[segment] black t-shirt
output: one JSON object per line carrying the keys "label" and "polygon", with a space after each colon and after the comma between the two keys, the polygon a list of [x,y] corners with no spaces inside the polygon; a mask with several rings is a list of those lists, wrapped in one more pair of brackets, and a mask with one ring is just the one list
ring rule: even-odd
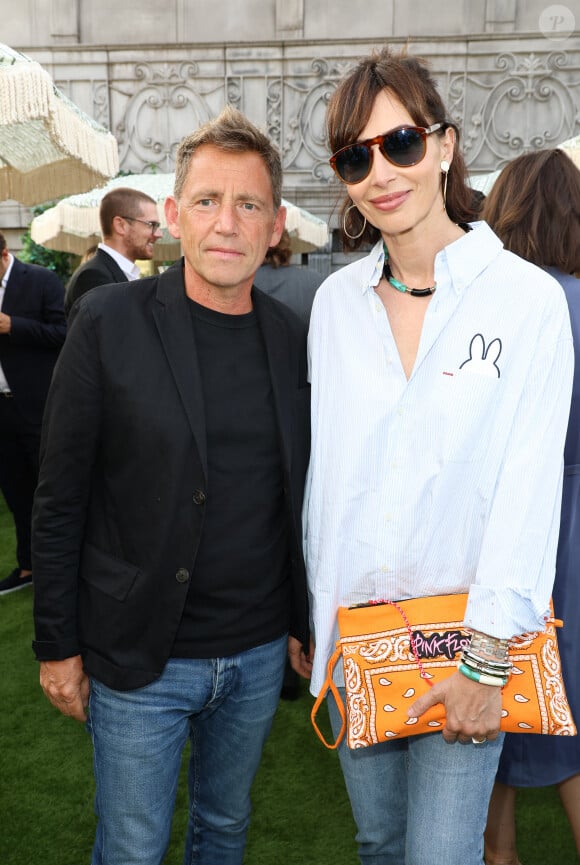
{"label": "black t-shirt", "polygon": [[173,657],[213,657],[230,655],[275,639],[288,630],[289,622],[289,566],[288,517],[285,509],[279,435],[267,357],[257,318],[254,312],[240,315],[223,314],[190,301],[204,399],[208,468],[204,524],[185,609],[172,653]]}

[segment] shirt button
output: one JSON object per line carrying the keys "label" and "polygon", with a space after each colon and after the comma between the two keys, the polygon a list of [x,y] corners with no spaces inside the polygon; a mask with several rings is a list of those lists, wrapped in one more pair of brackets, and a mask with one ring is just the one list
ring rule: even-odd
{"label": "shirt button", "polygon": [[176,573],[175,578],[178,583],[186,583],[189,579],[189,574],[188,570],[184,568],[180,568]]}
{"label": "shirt button", "polygon": [[195,490],[193,496],[193,500],[195,504],[200,505],[205,503],[206,499],[205,493],[201,490]]}

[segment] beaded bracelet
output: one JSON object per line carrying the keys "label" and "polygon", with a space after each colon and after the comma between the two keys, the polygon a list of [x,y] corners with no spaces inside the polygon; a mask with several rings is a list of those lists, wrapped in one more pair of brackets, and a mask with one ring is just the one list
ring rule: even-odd
{"label": "beaded bracelet", "polygon": [[463,663],[461,661],[458,666],[458,671],[469,679],[478,683],[498,687],[504,687],[508,681],[508,677],[501,677],[477,672],[471,669]]}

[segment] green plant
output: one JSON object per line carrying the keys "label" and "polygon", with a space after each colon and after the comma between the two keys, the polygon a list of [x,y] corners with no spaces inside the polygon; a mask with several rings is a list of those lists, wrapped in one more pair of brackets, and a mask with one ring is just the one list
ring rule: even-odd
{"label": "green plant", "polygon": [[[22,247],[19,258],[23,261],[45,267],[57,273],[61,280],[66,283],[79,262],[79,257],[68,253],[51,250],[35,243],[32,239],[29,228],[21,237]],[[54,203],[40,205],[32,209],[33,215],[38,215],[54,205]]]}

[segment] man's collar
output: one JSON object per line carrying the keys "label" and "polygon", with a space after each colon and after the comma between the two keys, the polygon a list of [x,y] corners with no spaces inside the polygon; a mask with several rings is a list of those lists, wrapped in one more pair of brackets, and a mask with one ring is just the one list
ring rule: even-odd
{"label": "man's collar", "polygon": [[121,269],[128,277],[130,280],[140,278],[140,271],[137,265],[132,261],[113,248],[104,243],[99,243],[98,248],[101,249],[111,256]]}

